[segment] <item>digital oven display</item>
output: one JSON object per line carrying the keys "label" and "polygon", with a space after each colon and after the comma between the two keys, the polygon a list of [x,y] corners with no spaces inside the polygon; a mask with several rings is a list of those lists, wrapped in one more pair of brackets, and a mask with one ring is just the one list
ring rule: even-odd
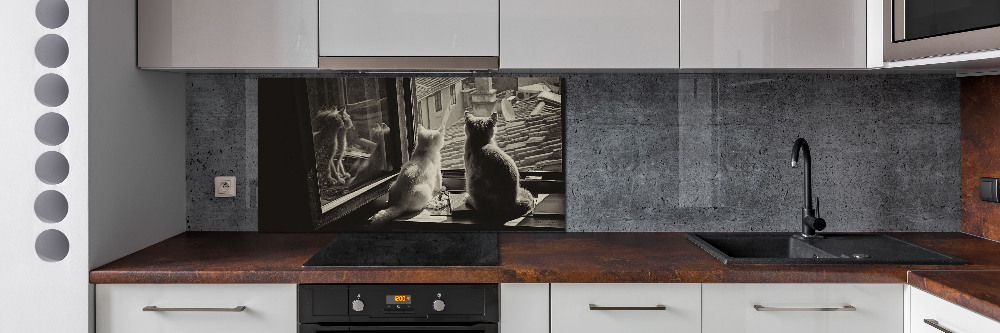
{"label": "digital oven display", "polygon": [[386,304],[411,304],[411,295],[386,295]]}

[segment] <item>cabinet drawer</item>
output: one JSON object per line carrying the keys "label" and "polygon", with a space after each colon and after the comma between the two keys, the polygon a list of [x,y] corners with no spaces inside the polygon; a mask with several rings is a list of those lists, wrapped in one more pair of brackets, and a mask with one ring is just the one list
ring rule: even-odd
{"label": "cabinet drawer", "polygon": [[[292,333],[297,331],[296,288],[295,284],[240,284],[218,285],[188,284],[184,285],[168,284],[98,284],[96,288],[96,327],[98,333],[153,332],[183,332],[188,333],[211,332],[231,332]],[[231,309],[244,305],[243,311],[211,311],[208,309]],[[143,311],[146,306],[154,306],[163,311]],[[173,309],[193,309],[199,311],[169,311]]]}
{"label": "cabinet drawer", "polygon": [[656,332],[700,332],[700,300],[701,286],[697,284],[551,284],[551,333],[588,332],[626,332],[633,333]]}
{"label": "cabinet drawer", "polygon": [[[703,333],[726,333],[743,332],[763,333],[788,332],[811,333],[860,332],[903,332],[904,286],[900,284],[704,284],[703,289]],[[853,310],[844,306],[854,306],[853,311],[828,311],[834,309]]]}
{"label": "cabinet drawer", "polygon": [[953,333],[1000,332],[1000,323],[918,289],[910,288],[910,302],[911,307],[910,320],[911,333],[941,333],[942,331],[925,322],[925,319],[936,321],[939,326]]}

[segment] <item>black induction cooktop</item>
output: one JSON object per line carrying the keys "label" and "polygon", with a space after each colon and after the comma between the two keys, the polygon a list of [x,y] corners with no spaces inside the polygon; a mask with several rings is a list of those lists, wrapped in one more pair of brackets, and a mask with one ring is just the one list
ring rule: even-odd
{"label": "black induction cooktop", "polygon": [[494,266],[499,264],[498,234],[494,232],[463,232],[445,233],[441,232],[367,233],[341,233],[302,266],[306,267],[329,266]]}

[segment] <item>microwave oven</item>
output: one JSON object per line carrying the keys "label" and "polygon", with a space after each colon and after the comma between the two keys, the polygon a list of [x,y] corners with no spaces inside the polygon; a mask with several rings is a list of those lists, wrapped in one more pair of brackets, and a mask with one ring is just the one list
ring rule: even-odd
{"label": "microwave oven", "polygon": [[994,0],[884,0],[883,7],[884,61],[891,62],[1000,49],[1000,1]]}

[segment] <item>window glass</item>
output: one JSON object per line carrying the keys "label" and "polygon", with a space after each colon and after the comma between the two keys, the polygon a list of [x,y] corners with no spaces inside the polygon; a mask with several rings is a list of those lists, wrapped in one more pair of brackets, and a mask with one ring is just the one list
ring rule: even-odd
{"label": "window glass", "polygon": [[399,133],[399,121],[393,121],[393,110],[389,110],[387,84],[395,84],[395,79],[361,78],[338,78],[334,79],[307,79],[306,85],[314,148],[316,175],[321,204],[325,206],[329,203],[342,201],[359,189],[392,175],[401,166],[401,158],[392,152],[393,147],[399,147],[399,139],[388,135],[393,131]]}
{"label": "window glass", "polygon": [[443,108],[442,109],[441,95],[441,91],[437,91],[434,95],[435,107],[435,111],[440,112]]}
{"label": "window glass", "polygon": [[905,40],[915,39],[942,35],[966,31],[1000,26],[1000,1],[994,0],[906,0],[905,5]]}

